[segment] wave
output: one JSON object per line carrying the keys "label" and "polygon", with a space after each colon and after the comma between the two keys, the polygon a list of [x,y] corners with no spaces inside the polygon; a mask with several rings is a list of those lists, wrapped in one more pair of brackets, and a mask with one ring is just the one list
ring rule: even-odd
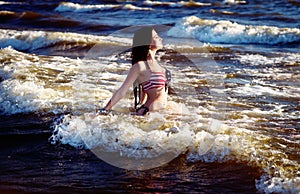
{"label": "wave", "polygon": [[12,2],[0,1],[0,5],[13,4],[15,5],[20,4],[25,4],[22,2]]}
{"label": "wave", "polygon": [[147,0],[143,2],[144,5],[151,6],[161,6],[173,8],[188,7],[197,7],[210,6],[213,4],[209,3],[204,3],[192,1],[185,1],[171,2],[155,1],[153,1]]}
{"label": "wave", "polygon": [[[189,118],[181,117],[172,122],[166,115],[156,114],[150,114],[148,117],[140,119],[126,114],[120,115],[98,116],[93,113],[85,113],[79,116],[66,115],[55,125],[55,129],[50,139],[53,144],[60,143],[70,145],[78,149],[90,149],[100,158],[109,163],[122,168],[127,168],[124,163],[115,163],[115,161],[125,160],[126,165],[133,164],[136,166],[129,165],[132,169],[141,167],[142,170],[155,167],[156,158],[167,153],[172,152],[176,156],[180,154],[187,154],[187,162],[191,163],[199,161],[208,162],[220,162],[233,161],[246,163],[250,166],[259,167],[263,173],[260,180],[255,181],[258,190],[269,193],[296,193],[300,189],[296,187],[300,183],[300,179],[291,175],[299,169],[297,162],[289,159],[283,150],[279,150],[273,147],[271,149],[268,142],[273,142],[271,138],[266,135],[243,128],[235,127],[228,125],[216,120],[209,126],[207,119],[197,116],[188,115]],[[176,126],[176,132],[169,132],[175,126]],[[143,162],[145,157],[151,164]],[[289,146],[296,146],[295,142]],[[147,166],[138,166],[142,164]]]}
{"label": "wave", "polygon": [[60,3],[58,7],[54,11],[61,12],[86,12],[101,11],[122,10],[135,10],[148,11],[152,11],[154,6],[155,7],[160,6],[172,8],[189,7],[196,7],[209,6],[212,4],[210,3],[203,3],[192,1],[167,2],[155,1],[148,1],[148,0],[143,2],[139,5],[127,4],[107,4],[89,5],[85,5],[76,3],[68,2],[64,2]]}
{"label": "wave", "polygon": [[76,3],[68,2],[63,2],[59,4],[59,5],[56,9],[55,7],[55,11],[60,12],[85,12],[102,11],[109,10],[107,11],[116,10],[144,10],[148,11],[153,9],[150,8],[140,7],[135,6],[131,4],[124,4],[126,5],[120,4],[122,5],[116,4],[108,4],[90,5],[84,5]]}
{"label": "wave", "polygon": [[28,11],[23,12],[19,13],[11,11],[7,11],[3,10],[1,11],[0,12],[0,16],[1,20],[6,21],[8,20],[9,21],[16,19],[20,20],[31,21],[31,20],[36,21],[37,19],[41,19],[46,17],[36,12]]}
{"label": "wave", "polygon": [[3,21],[17,18],[18,16],[15,12],[11,11],[6,11],[2,10],[1,12],[0,10],[0,17],[2,21],[3,19]]}
{"label": "wave", "polygon": [[0,50],[1,56],[0,75],[1,79],[0,90],[0,115],[10,115],[20,113],[45,113],[49,112],[53,113],[64,112],[63,107],[71,103],[70,97],[63,92],[73,87],[69,84],[71,75],[76,71],[76,67],[78,63],[78,60],[71,59],[63,57],[51,57],[39,56],[31,54],[27,54],[17,51],[10,47],[8,47]]}
{"label": "wave", "polygon": [[[100,97],[106,98],[111,93],[106,89],[112,89],[111,78],[117,79],[117,77],[124,78],[120,75],[112,75],[101,70],[105,67],[112,68],[115,64],[107,65],[111,59],[107,56],[93,59],[88,57],[81,59],[73,59],[68,57],[58,56],[48,56],[24,53],[16,50],[11,47],[7,47],[0,50],[0,115],[11,115],[21,113],[37,113],[46,114],[51,113],[58,114],[71,111],[75,112],[83,107],[89,111],[95,109],[95,100]],[[98,82],[103,83],[103,87],[96,84]],[[101,81],[99,81],[99,75],[103,76]],[[82,78],[80,72],[84,73]],[[102,44],[99,48],[103,48]]]}
{"label": "wave", "polygon": [[270,26],[258,26],[244,25],[229,21],[225,21],[207,20],[199,18],[195,16],[189,16],[191,17],[186,17],[179,21],[168,33],[168,35],[176,37],[189,37],[197,38],[199,41],[215,43],[242,44],[265,44],[272,45],[281,44],[296,43],[300,42],[300,29],[296,28],[282,28]]}
{"label": "wave", "polygon": [[0,29],[1,34],[0,37],[0,48],[5,48],[9,46],[16,50],[25,51],[34,51],[39,49],[43,49],[49,47],[53,48],[58,47],[65,47],[62,51],[67,49],[69,47],[76,46],[80,48],[86,47],[90,48],[96,44],[103,45],[117,45],[122,46],[129,44],[129,39],[106,36],[86,35],[82,34],[67,32],[56,32],[38,31],[34,31],[30,30],[26,31],[10,30]]}
{"label": "wave", "polygon": [[68,21],[71,21],[76,22],[70,19],[67,19],[59,17],[52,17],[48,15],[44,15],[36,12],[30,11],[19,12],[7,11],[3,10],[1,11],[0,12],[0,16],[1,20],[6,21],[10,21],[19,20],[19,22],[22,21],[26,21],[27,23],[28,24],[36,22],[37,23],[40,25],[43,24],[38,20],[43,20],[44,23],[50,23],[52,19],[53,21],[53,25],[56,21],[57,22],[60,20],[64,20],[66,26],[70,26],[68,25]]}
{"label": "wave", "polygon": [[106,30],[111,31],[120,28],[117,24],[112,26],[109,24],[101,24],[93,21],[89,22],[73,19],[75,18],[66,18],[62,16],[55,14],[56,15],[50,14],[51,15],[39,13],[32,11],[18,12],[8,11],[2,10],[4,11],[0,11],[0,20],[4,23],[2,23],[5,28],[18,29],[22,29],[22,27],[26,29],[30,28],[34,29],[53,30],[58,29],[60,32],[63,29],[67,29],[67,31],[72,32],[82,32],[86,33],[87,31],[95,33],[99,33],[99,31],[104,31]]}

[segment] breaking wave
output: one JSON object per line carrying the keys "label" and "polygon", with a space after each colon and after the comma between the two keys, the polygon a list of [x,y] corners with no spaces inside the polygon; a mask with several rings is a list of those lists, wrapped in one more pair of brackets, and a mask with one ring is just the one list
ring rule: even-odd
{"label": "breaking wave", "polygon": [[191,17],[186,17],[179,21],[169,32],[169,36],[180,37],[191,37],[196,38],[200,41],[214,43],[221,43],[254,44],[267,44],[272,45],[281,44],[296,43],[300,42],[300,29],[296,28],[282,28],[270,26],[255,26],[239,24],[234,22],[223,20],[218,21],[216,20],[208,20],[199,18],[195,16],[189,16]]}

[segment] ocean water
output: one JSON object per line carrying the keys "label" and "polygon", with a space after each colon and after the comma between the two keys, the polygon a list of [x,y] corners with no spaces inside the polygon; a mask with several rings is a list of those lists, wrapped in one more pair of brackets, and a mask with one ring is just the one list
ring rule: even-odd
{"label": "ocean water", "polygon": [[[300,80],[300,2],[292,0],[256,1],[245,0],[200,1],[45,1],[0,1],[0,136],[1,140],[0,185],[1,193],[100,193],[291,193],[300,193]],[[180,108],[177,113],[165,112],[152,113],[145,117],[132,116],[133,98],[132,89],[114,108],[112,114],[105,116],[96,116],[96,110],[107,102],[113,93],[122,83],[131,64],[130,51],[133,32],[143,25],[155,25],[156,30],[163,39],[164,48],[156,54],[160,64],[172,72],[169,101]]]}

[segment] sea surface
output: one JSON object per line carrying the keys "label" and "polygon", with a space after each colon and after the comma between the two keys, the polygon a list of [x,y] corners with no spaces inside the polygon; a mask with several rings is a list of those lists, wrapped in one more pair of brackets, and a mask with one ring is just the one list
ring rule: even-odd
{"label": "sea surface", "polygon": [[[296,0],[271,0],[178,1],[74,0],[68,1],[46,0],[42,1],[30,0],[0,1],[0,193],[235,193],[300,193],[300,15],[300,2]],[[157,53],[157,61],[172,72],[172,80],[169,86],[169,101],[180,109],[177,113],[159,112],[140,117],[131,115],[134,100],[132,88],[113,109],[112,113],[106,116],[96,116],[96,110],[104,105],[123,82],[131,65],[130,54],[133,32],[144,25],[154,25],[157,32],[163,38],[164,48]]]}

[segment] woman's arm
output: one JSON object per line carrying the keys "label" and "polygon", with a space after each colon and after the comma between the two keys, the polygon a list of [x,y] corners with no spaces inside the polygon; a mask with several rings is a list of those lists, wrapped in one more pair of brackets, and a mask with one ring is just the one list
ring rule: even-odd
{"label": "woman's arm", "polygon": [[115,92],[110,100],[105,107],[105,110],[110,110],[118,101],[124,97],[129,89],[137,78],[141,71],[141,68],[139,63],[135,63],[137,64],[133,65],[129,71],[127,76],[125,80],[119,89]]}

